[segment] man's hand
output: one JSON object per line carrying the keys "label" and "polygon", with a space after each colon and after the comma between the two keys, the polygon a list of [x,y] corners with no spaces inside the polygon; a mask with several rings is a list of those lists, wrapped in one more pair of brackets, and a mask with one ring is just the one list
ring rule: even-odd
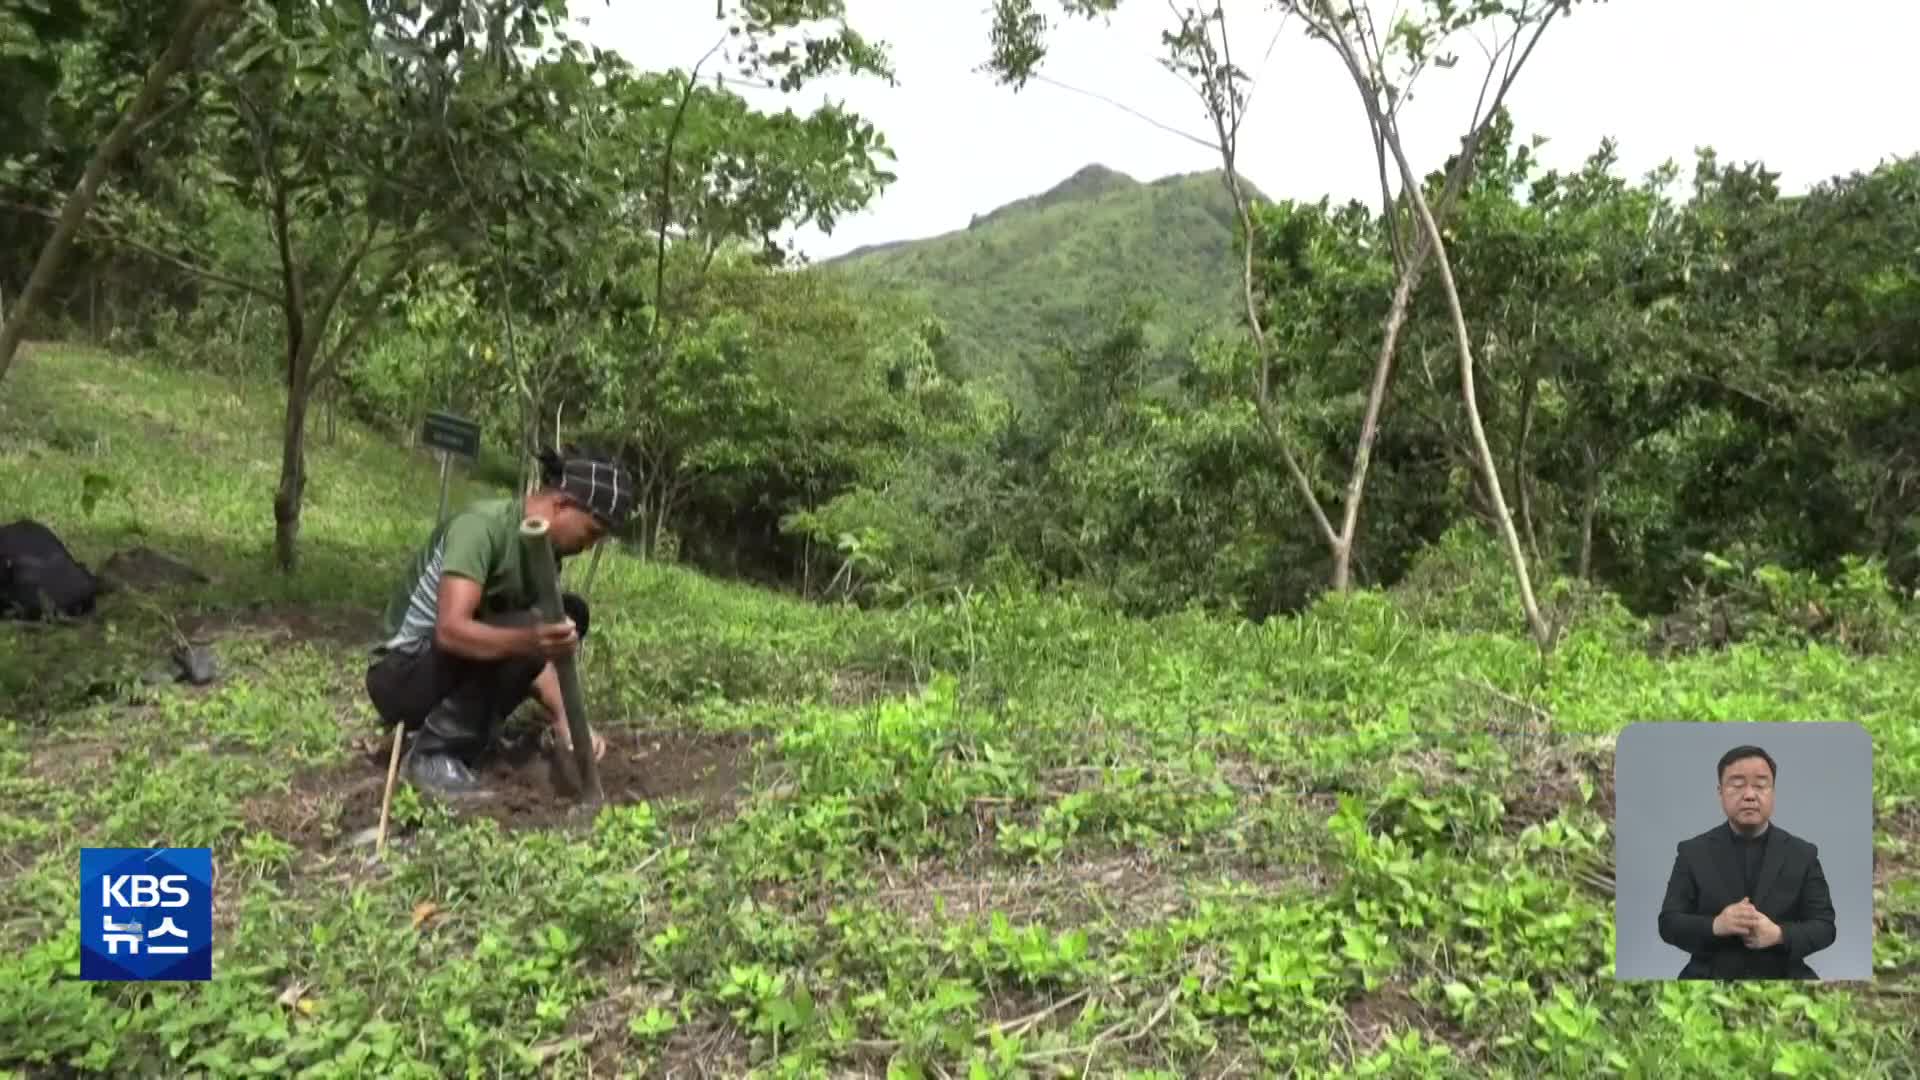
{"label": "man's hand", "polygon": [[563,619],[557,623],[542,623],[531,626],[532,635],[529,656],[551,662],[572,655],[577,648],[579,641],[575,626],[571,619]]}
{"label": "man's hand", "polygon": [[[555,747],[562,753],[571,754],[573,747],[570,731],[563,715],[554,720],[552,731]],[[598,761],[604,758],[607,747],[605,739],[596,731],[591,733],[591,737],[594,759]]]}
{"label": "man's hand", "polygon": [[1766,949],[1778,944],[1783,940],[1783,933],[1780,927],[1764,914],[1754,910],[1745,938],[1746,946],[1751,949]]}
{"label": "man's hand", "polygon": [[1755,924],[1755,919],[1765,919],[1751,904],[1749,898],[1744,898],[1740,901],[1729,905],[1714,917],[1711,928],[1714,935],[1723,937],[1740,936],[1745,937],[1749,935]]}

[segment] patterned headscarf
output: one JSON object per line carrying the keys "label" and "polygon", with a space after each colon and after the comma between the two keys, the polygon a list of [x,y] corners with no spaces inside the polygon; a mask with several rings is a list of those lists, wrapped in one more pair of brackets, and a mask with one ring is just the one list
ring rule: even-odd
{"label": "patterned headscarf", "polygon": [[540,454],[543,483],[578,500],[606,525],[618,528],[632,512],[635,502],[635,487],[631,474],[612,460],[581,453],[561,454],[550,449]]}

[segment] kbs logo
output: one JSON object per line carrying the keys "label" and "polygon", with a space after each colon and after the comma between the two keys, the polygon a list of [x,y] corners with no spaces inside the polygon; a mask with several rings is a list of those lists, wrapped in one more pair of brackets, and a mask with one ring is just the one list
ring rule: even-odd
{"label": "kbs logo", "polygon": [[[121,875],[101,878],[103,906],[138,907],[184,907],[190,903],[185,885],[189,879],[186,875],[170,875],[161,879],[150,875]],[[170,899],[163,902],[159,898],[163,891]],[[130,899],[125,891],[131,889]]]}
{"label": "kbs logo", "polygon": [[82,848],[80,869],[81,979],[93,981],[195,981],[211,979],[212,932],[212,866],[210,849]]}

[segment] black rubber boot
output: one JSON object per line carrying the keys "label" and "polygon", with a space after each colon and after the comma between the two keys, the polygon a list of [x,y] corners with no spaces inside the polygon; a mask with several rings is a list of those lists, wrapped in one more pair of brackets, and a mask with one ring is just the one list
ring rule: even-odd
{"label": "black rubber boot", "polygon": [[421,751],[416,748],[407,755],[404,770],[408,782],[427,793],[449,798],[471,797],[485,792],[484,785],[457,755],[442,751]]}

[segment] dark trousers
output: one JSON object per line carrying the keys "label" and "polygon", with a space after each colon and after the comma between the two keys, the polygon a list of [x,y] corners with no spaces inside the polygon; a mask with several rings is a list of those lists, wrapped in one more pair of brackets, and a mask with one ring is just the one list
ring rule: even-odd
{"label": "dark trousers", "polygon": [[[414,728],[413,751],[421,754],[450,753],[469,760],[492,743],[502,723],[531,695],[535,681],[547,665],[544,660],[521,658],[481,661],[453,655],[430,643],[416,653],[389,653],[376,660],[366,672],[366,689],[383,722]],[[562,595],[562,605],[583,641],[588,631],[588,609],[584,599],[570,593]],[[480,622],[494,627],[522,627],[536,623],[537,612],[520,610],[481,617]]]}

